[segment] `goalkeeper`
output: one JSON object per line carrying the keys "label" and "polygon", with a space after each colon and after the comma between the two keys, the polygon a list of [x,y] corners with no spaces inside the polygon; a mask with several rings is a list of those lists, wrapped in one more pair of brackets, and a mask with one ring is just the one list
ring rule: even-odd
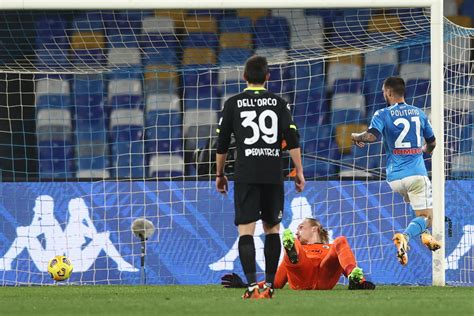
{"label": "goalkeeper", "polygon": [[[375,284],[365,280],[362,269],[358,267],[353,253],[345,237],[341,236],[335,239],[333,243],[328,243],[328,233],[317,219],[307,218],[297,227],[296,240],[290,229],[285,230],[283,236],[283,244],[285,251],[284,259],[280,264],[277,271],[274,283],[274,288],[283,288],[287,282],[292,290],[330,290],[336,285],[342,274],[349,278],[349,290],[371,290],[375,289]],[[247,286],[236,273],[222,276],[222,286],[229,288],[238,288]]]}

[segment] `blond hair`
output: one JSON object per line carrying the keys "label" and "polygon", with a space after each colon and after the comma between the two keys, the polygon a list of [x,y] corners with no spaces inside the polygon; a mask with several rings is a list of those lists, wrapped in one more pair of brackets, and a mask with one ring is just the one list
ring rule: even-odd
{"label": "blond hair", "polygon": [[318,228],[318,232],[321,242],[326,244],[329,243],[328,231],[327,231],[317,219],[311,218],[305,218],[310,224],[311,226],[316,227]]}

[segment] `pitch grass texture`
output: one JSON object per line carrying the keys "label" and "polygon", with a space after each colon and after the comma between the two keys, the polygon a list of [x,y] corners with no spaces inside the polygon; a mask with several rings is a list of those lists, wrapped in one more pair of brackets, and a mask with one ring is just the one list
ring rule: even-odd
{"label": "pitch grass texture", "polygon": [[413,315],[417,316],[426,315],[474,315],[474,287],[446,287],[442,288],[432,287],[379,286],[375,291],[350,291],[341,285],[330,291],[294,291],[287,288],[276,291],[273,300],[242,300],[243,289],[224,289],[219,286],[45,286],[43,287],[0,287],[0,315],[173,315],[315,315],[380,315],[384,316],[393,315],[402,316]]}

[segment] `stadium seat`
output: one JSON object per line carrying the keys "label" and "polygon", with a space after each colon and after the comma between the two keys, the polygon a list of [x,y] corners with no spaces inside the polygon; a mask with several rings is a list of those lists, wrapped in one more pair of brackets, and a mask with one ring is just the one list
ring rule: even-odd
{"label": "stadium seat", "polygon": [[467,37],[457,36],[450,39],[451,40],[444,41],[444,52],[449,52],[444,55],[444,65],[463,64],[468,64],[471,60],[470,52],[473,50],[473,46],[471,43],[471,38]]}
{"label": "stadium seat", "polygon": [[413,63],[409,64],[404,64],[400,65],[400,70],[399,68],[400,76],[404,79],[405,83],[410,80],[429,80],[430,78],[430,64],[422,63]]}
{"label": "stadium seat", "polygon": [[62,179],[73,177],[74,167],[74,148],[71,142],[66,140],[49,140],[47,141],[39,141],[38,145],[39,171],[41,178]]}
{"label": "stadium seat", "polygon": [[184,28],[188,34],[195,33],[209,33],[216,34],[218,33],[217,22],[215,18],[209,15],[188,15],[184,20]]}
{"label": "stadium seat", "polygon": [[250,18],[254,24],[255,24],[257,20],[263,17],[266,17],[270,15],[271,11],[267,9],[238,9],[237,12],[237,16],[241,18]]}
{"label": "stadium seat", "polygon": [[391,33],[400,34],[402,29],[401,21],[397,15],[393,15],[377,14],[378,15],[373,15],[369,21],[367,29],[369,33]]}
{"label": "stadium seat", "polygon": [[223,33],[220,35],[219,46],[220,44],[220,49],[230,49],[235,48],[246,49],[250,50],[253,46],[252,34],[250,33]]}
{"label": "stadium seat", "polygon": [[183,42],[182,43],[182,47],[187,48],[200,48],[202,49],[206,48],[214,50],[218,48],[219,41],[218,36],[217,34],[213,33],[191,33],[185,37]]}
{"label": "stadium seat", "polygon": [[459,8],[459,13],[463,16],[469,16],[471,19],[471,21],[474,21],[474,3],[471,1],[465,0],[461,5]]}
{"label": "stadium seat", "polygon": [[69,111],[65,109],[40,109],[37,113],[36,130],[37,134],[37,138],[39,142],[52,140],[69,141],[72,139],[72,124],[71,115]]}
{"label": "stadium seat", "polygon": [[349,47],[360,46],[364,47],[366,36],[366,31],[370,15],[365,17],[362,15],[350,15],[348,16],[339,16],[334,19],[332,23],[332,28],[336,31],[331,32],[328,40],[331,46],[338,47],[351,46]]}
{"label": "stadium seat", "polygon": [[182,65],[212,65],[216,63],[216,56],[214,50],[210,48],[196,48],[186,47],[183,52],[183,56]]}
{"label": "stadium seat", "polygon": [[68,80],[51,78],[46,77],[35,81],[36,102],[35,102],[38,109],[45,108],[69,108],[71,105],[70,92],[70,88]]}
{"label": "stadium seat", "polygon": [[230,33],[252,33],[253,29],[253,27],[252,20],[248,17],[229,17],[220,21],[220,32],[221,34]]}
{"label": "stadium seat", "polygon": [[331,124],[335,125],[340,124],[355,123],[359,123],[365,116],[365,97],[361,94],[357,94],[345,93],[343,94],[339,94],[333,95],[331,103]]}
{"label": "stadium seat", "polygon": [[364,57],[365,63],[366,66],[376,64],[376,65],[383,64],[390,64],[394,65],[398,64],[398,51],[394,48],[382,48],[384,49],[374,50],[376,51],[367,52]]}
{"label": "stadium seat", "polygon": [[123,79],[121,80],[110,80],[108,84],[108,104],[114,108],[142,108],[142,90],[141,81],[136,79]]}
{"label": "stadium seat", "polygon": [[[363,89],[367,105],[366,109],[367,117],[371,118],[373,114],[377,110],[386,106],[386,102],[383,96],[382,90],[383,82],[387,77],[397,75],[397,71],[398,65],[389,63],[385,64],[374,64],[370,63],[365,66],[364,73]],[[373,59],[374,62],[379,61],[377,57]],[[366,61],[371,58],[366,56]]]}
{"label": "stadium seat", "polygon": [[403,47],[399,48],[399,60],[400,64],[423,63],[430,63],[430,44],[421,44],[419,45],[412,45],[407,47]]}
{"label": "stadium seat", "polygon": [[256,48],[275,48],[288,49],[290,44],[290,32],[288,22],[285,17],[272,17],[268,16],[266,17],[262,17],[257,20],[254,27],[255,41]]}
{"label": "stadium seat", "polygon": [[305,177],[311,178],[316,177],[325,177],[335,175],[337,170],[337,166],[334,162],[338,157],[338,151],[337,146],[332,137],[332,126],[328,125],[324,125],[320,126],[316,126],[307,128],[304,139],[303,148],[304,152],[303,159],[303,165]]}
{"label": "stadium seat", "polygon": [[142,21],[142,34],[145,35],[175,34],[175,24],[174,20],[170,17],[160,16],[146,16]]}
{"label": "stadium seat", "polygon": [[296,50],[302,49],[309,48],[314,51],[316,49],[324,49],[325,42],[324,27],[324,19],[320,16],[303,16],[305,15],[291,19],[290,28],[291,35],[290,44],[291,49]]}
{"label": "stadium seat", "polygon": [[351,133],[358,133],[367,130],[367,124],[339,124],[334,127],[336,131],[335,136],[336,142],[341,153],[346,154],[350,153],[352,148]]}
{"label": "stadium seat", "polygon": [[108,66],[112,68],[121,67],[141,66],[141,54],[139,48],[131,47],[120,47],[118,48],[110,48],[107,56],[108,62]]}
{"label": "stadium seat", "polygon": [[224,66],[227,65],[236,65],[243,66],[246,61],[252,55],[252,51],[249,49],[245,49],[233,48],[231,49],[222,49],[220,50],[218,60],[219,58],[219,64]]}
{"label": "stadium seat", "polygon": [[178,152],[182,150],[182,127],[183,125],[181,112],[165,110],[152,110],[146,112],[146,132],[145,130],[147,152]]}
{"label": "stadium seat", "polygon": [[459,11],[458,5],[459,1],[457,0],[444,0],[443,3],[443,15],[446,16],[454,16],[458,15],[458,9]]}
{"label": "stadium seat", "polygon": [[178,84],[178,75],[176,67],[171,65],[148,65],[145,69],[145,75],[144,73],[145,83],[145,90],[146,94],[174,94],[177,92]]}
{"label": "stadium seat", "polygon": [[325,77],[325,63],[322,61],[314,61],[310,62],[302,62],[292,63],[288,66],[287,71],[288,79],[285,84],[287,85],[287,91],[293,91],[310,90],[312,94],[317,94],[321,95],[324,93]]}
{"label": "stadium seat", "polygon": [[333,91],[334,87],[334,84],[337,79],[362,79],[362,70],[360,66],[356,64],[336,63],[329,63],[326,84],[326,91]]}
{"label": "stadium seat", "polygon": [[360,79],[345,79],[340,78],[342,79],[337,79],[334,81],[333,90],[333,94],[348,93],[352,93],[361,94],[362,92],[362,80]]}
{"label": "stadium seat", "polygon": [[35,22],[35,26],[36,36],[35,38],[36,48],[41,48],[46,43],[55,43],[59,49],[68,49],[68,36],[66,31],[67,23],[66,19],[60,15],[50,14],[52,15],[42,15],[36,16]]}
{"label": "stadium seat", "polygon": [[220,108],[220,104],[218,95],[217,78],[217,74],[215,71],[204,69],[204,70],[191,67],[183,69],[183,102],[184,110],[186,111],[190,109],[214,109],[216,110]]}
{"label": "stadium seat", "polygon": [[100,49],[104,49],[106,45],[105,44],[105,37],[103,31],[88,31],[82,30],[84,31],[76,31],[70,36],[71,48],[74,50],[83,50]]}
{"label": "stadium seat", "polygon": [[180,177],[184,175],[184,161],[181,155],[165,154],[159,154],[152,157],[149,164],[148,170],[148,174],[150,177],[167,178],[176,177]]}
{"label": "stadium seat", "polygon": [[179,30],[184,30],[184,20],[187,14],[187,10],[180,9],[168,10],[158,9],[154,11],[156,17],[167,17],[172,19],[174,23],[176,31],[177,34],[181,31]]}
{"label": "stadium seat", "polygon": [[321,94],[314,94],[308,91],[299,91],[295,93],[294,102],[290,102],[294,105],[293,108],[293,118],[299,130],[301,136],[301,129],[313,126],[318,126],[326,123],[326,119],[328,111],[326,100],[322,96]]}
{"label": "stadium seat", "polygon": [[419,80],[410,80],[406,81],[406,90],[405,94],[406,102],[415,106],[422,109],[431,107],[430,86],[430,80]]}
{"label": "stadium seat", "polygon": [[144,120],[142,110],[136,109],[118,109],[111,112],[110,120],[110,132],[112,163],[114,176],[126,178],[143,178],[145,165],[144,156],[143,136]]}
{"label": "stadium seat", "polygon": [[455,179],[472,179],[474,176],[474,156],[471,151],[471,153],[461,154],[453,156],[451,160],[451,177]]}
{"label": "stadium seat", "polygon": [[241,92],[246,88],[246,84],[243,78],[243,68],[221,68],[219,71],[218,78],[221,94],[224,100],[233,95],[237,94]]}
{"label": "stadium seat", "polygon": [[211,137],[215,135],[215,128],[217,124],[217,112],[210,110],[189,110],[184,112],[183,127],[183,133],[185,140],[185,150],[194,150],[197,148],[202,148],[208,141]]}
{"label": "stadium seat", "polygon": [[76,178],[84,178],[91,179],[89,178],[96,179],[94,178],[101,179],[105,179],[110,178],[110,174],[109,170],[103,169],[89,169],[87,170],[78,170],[76,174]]}
{"label": "stadium seat", "polygon": [[146,112],[153,111],[167,110],[170,111],[181,111],[180,101],[177,95],[165,93],[166,94],[151,94],[147,95],[146,102]]}

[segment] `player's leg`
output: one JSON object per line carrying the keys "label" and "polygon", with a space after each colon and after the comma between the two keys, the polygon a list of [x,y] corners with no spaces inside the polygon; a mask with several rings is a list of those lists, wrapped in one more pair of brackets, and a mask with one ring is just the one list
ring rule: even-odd
{"label": "player's leg", "polygon": [[263,184],[261,187],[261,212],[265,237],[264,251],[265,259],[265,288],[261,295],[271,297],[273,293],[273,286],[276,273],[281,252],[280,229],[280,223],[283,216],[284,200],[284,184]]}
{"label": "player's leg", "polygon": [[[292,247],[297,256],[297,260],[291,260],[285,247],[285,252],[283,260],[283,263],[287,272],[288,283],[292,289],[301,290],[308,290],[313,289],[313,276],[315,272],[315,268],[313,262],[307,256],[299,240],[295,238],[293,233],[286,234],[287,238],[291,235],[292,243]],[[284,231],[289,233],[289,229]],[[285,240],[285,234],[284,237]]]}
{"label": "player's leg", "polygon": [[413,221],[418,219],[418,223],[425,224],[419,229],[423,229],[420,234],[416,228],[411,237],[420,236],[423,244],[432,251],[435,251],[441,248],[441,244],[435,240],[428,230],[431,226],[433,216],[431,183],[428,177],[424,176],[417,176],[415,180],[410,181],[408,184],[408,193],[411,205],[416,217]]}
{"label": "player's leg", "polygon": [[[406,230],[402,233],[395,233],[392,239],[397,249],[397,259],[402,265],[406,265],[408,262],[408,249],[409,251],[408,243],[409,237],[405,234]],[[396,192],[403,196],[405,202],[410,202],[408,194],[407,189],[402,180],[396,180],[388,183],[391,188],[393,192]]]}
{"label": "player's leg", "polygon": [[253,298],[259,298],[260,294],[259,294],[256,276],[256,254],[254,240],[254,235],[256,223],[260,218],[260,211],[259,207],[260,201],[260,193],[256,185],[245,183],[236,183],[234,185],[234,194],[235,216],[234,223],[237,225],[239,234],[238,248],[240,261],[249,286],[243,297],[244,299]]}

